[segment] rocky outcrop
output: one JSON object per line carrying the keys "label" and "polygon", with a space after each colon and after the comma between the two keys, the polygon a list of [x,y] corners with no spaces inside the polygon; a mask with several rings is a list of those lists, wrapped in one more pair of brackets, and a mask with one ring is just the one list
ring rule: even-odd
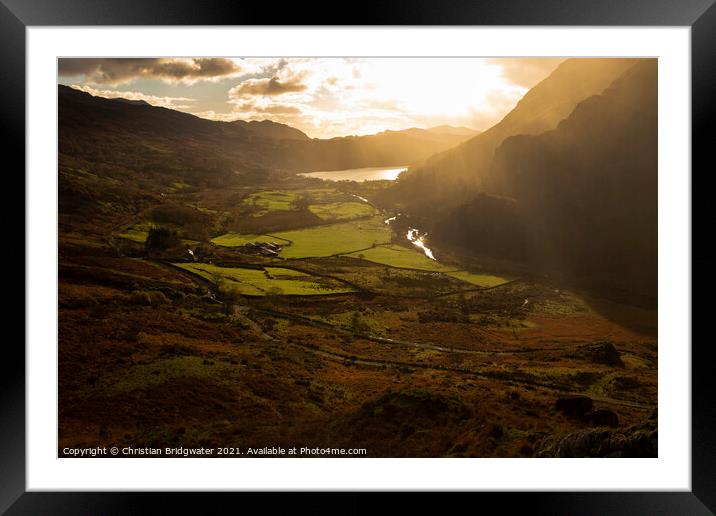
{"label": "rocky outcrop", "polygon": [[611,427],[613,428],[619,426],[619,421],[618,417],[616,413],[610,410],[606,409],[601,409],[597,410],[594,410],[587,414],[589,420],[592,425],[596,427]]}
{"label": "rocky outcrop", "polygon": [[574,457],[601,457],[605,458],[624,457],[658,457],[658,432],[655,424],[649,423],[644,425],[630,427],[626,430],[591,429],[573,433],[555,441],[541,443],[541,449],[536,455],[540,457],[557,457],[561,458]]}
{"label": "rocky outcrop", "polygon": [[580,347],[577,352],[577,356],[595,364],[601,364],[623,368],[624,364],[621,359],[620,354],[612,343],[608,341],[600,341]]}
{"label": "rocky outcrop", "polygon": [[578,395],[573,395],[569,396],[563,396],[557,399],[555,405],[555,409],[563,413],[568,416],[577,417],[582,417],[590,411],[592,410],[593,403],[590,397]]}

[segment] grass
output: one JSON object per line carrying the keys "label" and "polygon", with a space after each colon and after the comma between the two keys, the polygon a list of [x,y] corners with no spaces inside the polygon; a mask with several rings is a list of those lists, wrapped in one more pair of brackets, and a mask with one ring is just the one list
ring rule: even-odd
{"label": "grass", "polygon": [[261,243],[276,242],[284,244],[286,242],[279,238],[269,235],[250,234],[228,233],[227,234],[221,235],[211,240],[211,242],[217,245],[225,247],[238,247],[254,242]]}
{"label": "grass", "polygon": [[387,245],[348,254],[349,256],[399,268],[406,268],[437,272],[455,271],[455,267],[449,267],[429,258],[423,253],[415,249],[411,249],[396,245]]}
{"label": "grass", "polygon": [[304,194],[313,202],[322,202],[320,203],[337,202],[346,199],[346,194],[340,192],[333,188],[327,187],[313,187],[298,191]]}
{"label": "grass", "polygon": [[294,202],[297,198],[296,192],[274,190],[272,191],[262,191],[254,193],[249,196],[244,200],[244,204],[260,208],[262,212],[277,211],[290,211],[294,209]]}
{"label": "grass", "polygon": [[338,202],[334,203],[309,205],[309,210],[323,220],[330,221],[350,220],[372,216],[376,214],[376,210],[371,206],[365,203],[353,202]]}
{"label": "grass", "polygon": [[131,240],[135,242],[141,243],[145,243],[148,236],[149,231],[154,225],[150,222],[146,221],[144,222],[139,222],[134,224],[130,227],[124,230],[123,232],[116,235],[117,237],[126,239]]}
{"label": "grass", "polygon": [[148,236],[148,231],[146,230],[136,229],[132,227],[117,235],[118,237],[129,240],[139,243],[145,243]]}
{"label": "grass", "polygon": [[370,247],[374,245],[388,243],[391,237],[391,230],[383,222],[379,216],[372,219],[335,224],[305,229],[274,233],[274,235],[282,239],[291,241],[291,244],[282,250],[281,255],[286,258],[322,257],[349,253]]}
{"label": "grass", "polygon": [[136,389],[144,389],[157,386],[167,381],[185,377],[191,377],[203,379],[210,379],[223,384],[231,384],[239,375],[239,369],[235,366],[230,365],[223,362],[214,362],[210,365],[206,364],[204,358],[195,356],[182,356],[161,360],[157,360],[150,364],[141,364],[127,369],[125,374],[104,388],[107,394],[114,395],[130,392]]}
{"label": "grass", "polygon": [[263,296],[268,294],[283,295],[311,295],[345,293],[355,290],[335,280],[314,276],[290,269],[278,267],[267,267],[263,270],[259,269],[219,267],[211,264],[199,263],[177,263],[176,265],[199,275],[215,283],[219,277],[223,288],[230,288],[244,295]]}
{"label": "grass", "polygon": [[488,288],[498,286],[511,281],[511,280],[498,276],[487,274],[478,274],[465,271],[452,271],[445,274],[457,279],[477,286]]}
{"label": "grass", "polygon": [[186,183],[182,181],[176,181],[172,183],[172,188],[177,191],[182,190],[190,186]]}
{"label": "grass", "polygon": [[361,333],[381,336],[385,334],[385,328],[378,323],[370,314],[362,313],[358,311],[351,311],[325,315],[316,315],[309,318],[323,322],[349,330]]}
{"label": "grass", "polygon": [[447,266],[429,258],[419,251],[395,245],[387,245],[348,254],[350,256],[398,268],[415,269],[442,273],[461,281],[485,288],[494,287],[511,281],[503,277],[487,274],[477,274]]}

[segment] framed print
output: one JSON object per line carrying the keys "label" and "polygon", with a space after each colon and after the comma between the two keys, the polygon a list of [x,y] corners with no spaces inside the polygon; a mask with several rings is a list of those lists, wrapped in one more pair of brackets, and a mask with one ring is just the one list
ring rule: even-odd
{"label": "framed print", "polygon": [[531,491],[498,503],[545,513],[670,512],[706,514],[714,510],[713,398],[708,345],[692,337],[692,219],[692,157],[703,157],[711,136],[715,9],[710,2],[609,4],[586,1],[575,3],[544,2],[539,10],[508,1],[502,9],[466,2],[445,8],[419,2],[404,10],[385,3],[380,14],[356,13],[355,26],[317,25],[289,8],[272,18],[226,5],[84,3],[4,2],[2,50],[7,71],[2,100],[8,156],[15,154],[26,167],[26,348],[5,363],[3,465],[2,506],[10,514],[119,510],[145,491]]}

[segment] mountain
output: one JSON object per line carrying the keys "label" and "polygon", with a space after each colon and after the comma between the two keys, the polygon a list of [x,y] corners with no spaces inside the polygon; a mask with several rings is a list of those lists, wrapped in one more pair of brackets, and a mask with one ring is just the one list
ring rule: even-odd
{"label": "mountain", "polygon": [[111,100],[113,100],[117,101],[117,102],[130,104],[139,105],[145,105],[149,106],[150,104],[147,102],[143,100],[130,99],[122,98],[115,98]]}
{"label": "mountain", "polygon": [[441,220],[434,234],[446,244],[467,248],[472,252],[531,262],[534,270],[575,283],[598,293],[644,304],[656,304],[658,215],[657,196],[658,179],[657,146],[657,63],[655,59],[644,59],[633,65],[600,94],[585,98],[555,129],[535,135],[519,135],[506,138],[496,149],[490,166],[483,175],[483,185],[488,193],[478,196]]}
{"label": "mountain", "polygon": [[465,127],[458,127],[446,125],[442,125],[426,129],[428,130],[426,131],[436,134],[452,135],[470,137],[474,136],[480,132],[476,130]]}
{"label": "mountain", "polygon": [[375,135],[313,140],[296,128],[266,120],[225,122],[206,120],[190,114],[123,99],[106,99],[60,85],[58,89],[60,120],[60,152],[74,156],[94,154],[110,145],[115,152],[103,152],[104,159],[117,161],[122,165],[139,160],[144,165],[160,159],[159,170],[176,165],[175,169],[183,169],[187,180],[210,180],[211,173],[201,176],[199,163],[203,161],[238,175],[260,168],[268,170],[305,171],[390,165],[407,165],[424,159],[464,140],[465,136],[418,129],[403,131],[388,131]]}
{"label": "mountain", "polygon": [[339,137],[328,139],[313,139],[310,144],[287,144],[280,148],[274,158],[280,163],[280,167],[291,167],[300,171],[323,170],[332,170],[389,165],[409,165],[423,160],[435,153],[457,145],[467,138],[461,135],[438,133],[416,128],[397,131],[385,131],[372,135]]}
{"label": "mountain", "polygon": [[238,120],[230,123],[246,129],[254,135],[259,137],[275,139],[302,140],[311,140],[306,134],[299,130],[288,125],[274,122],[270,120],[254,121],[247,121]]}
{"label": "mountain", "polygon": [[296,172],[380,166],[408,165],[445,150],[463,140],[465,136],[437,134],[423,130],[387,132],[375,135],[313,140],[298,129],[268,120],[227,122],[207,120],[190,114],[125,99],[107,99],[64,86],[58,86],[59,178],[62,215],[79,214],[81,218],[134,213],[148,196],[157,195],[179,184],[194,188],[221,187],[230,184],[255,185]]}
{"label": "mountain", "polygon": [[426,129],[416,128],[412,128],[396,131],[388,130],[377,134],[382,135],[401,135],[408,136],[417,140],[421,140],[427,143],[444,143],[453,146],[463,142],[468,139],[478,134],[478,131],[466,128],[443,125]]}
{"label": "mountain", "polygon": [[565,60],[546,78],[527,92],[514,108],[496,125],[455,147],[431,157],[423,164],[401,175],[390,195],[395,197],[405,205],[407,211],[419,216],[423,211],[432,215],[436,210],[444,211],[460,204],[482,189],[482,181],[489,168],[496,148],[508,137],[520,134],[538,134],[555,128],[559,122],[568,116],[579,102],[592,95],[600,93],[615,79],[636,63],[636,59],[605,59],[580,58]]}

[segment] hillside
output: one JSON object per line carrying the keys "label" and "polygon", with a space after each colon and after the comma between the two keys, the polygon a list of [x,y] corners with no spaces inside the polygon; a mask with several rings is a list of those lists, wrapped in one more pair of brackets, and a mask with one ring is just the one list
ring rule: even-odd
{"label": "hillside", "polygon": [[[465,127],[437,126],[321,140],[273,120],[219,122],[133,100],[101,98],[60,86],[57,267],[57,342],[47,343],[57,355],[57,455],[68,460],[96,449],[96,458],[109,458],[113,446],[121,457],[193,457],[200,447],[203,456],[327,458],[658,457],[659,369],[657,281],[657,60],[572,60],[527,94],[505,119],[481,135]],[[310,104],[294,119],[326,131],[324,121],[349,119],[351,127],[427,119],[390,95],[415,87],[415,76],[391,65],[389,73],[366,74],[366,88],[354,89],[363,81],[333,84],[344,103]],[[166,92],[196,101],[197,111],[209,100],[220,106],[229,84],[167,85],[168,72],[192,79],[222,65],[235,72],[233,60],[102,59],[88,63],[96,73],[133,72],[137,96],[153,102]],[[440,86],[419,88],[425,102],[451,94],[469,110],[481,76],[468,83],[431,69]],[[273,99],[291,105],[331,84],[309,75],[244,83],[272,85],[299,95]],[[344,170],[325,181],[296,172],[367,167],[383,170]],[[345,68],[303,60],[298,64],[314,74]],[[372,120],[366,99],[382,96],[385,114]],[[461,78],[467,61],[457,58],[443,70]],[[361,179],[393,177],[407,165],[414,169],[399,181]],[[503,67],[523,65],[510,59]]]}
{"label": "hillside", "polygon": [[508,138],[498,147],[484,180],[486,190],[501,197],[482,195],[443,219],[436,234],[446,241],[468,247],[473,251],[532,261],[538,271],[578,282],[594,291],[625,296],[643,303],[655,303],[657,281],[657,65],[655,60],[644,60],[631,68],[601,94],[592,96],[577,105],[573,112],[554,129],[539,135],[521,135]]}
{"label": "hillside", "polygon": [[464,202],[482,188],[482,182],[492,160],[496,148],[508,137],[520,134],[538,134],[555,128],[559,122],[568,116],[579,102],[592,95],[600,93],[615,79],[635,63],[635,59],[580,59],[567,59],[546,78],[526,93],[517,105],[495,126],[451,149],[431,157],[422,165],[414,168],[402,175],[390,195],[396,197],[414,216],[420,216],[423,211],[433,215],[436,210],[445,211]]}
{"label": "hillside", "polygon": [[58,86],[59,133],[59,180],[62,217],[79,214],[83,220],[88,216],[111,218],[132,213],[167,189],[222,187],[228,185],[255,185],[302,171],[410,164],[453,146],[466,138],[462,130],[455,134],[423,130],[389,132],[368,136],[357,136],[324,140],[312,139],[297,129],[267,120],[226,122],[206,120],[186,113],[123,99],[105,99],[64,86]]}
{"label": "hillside", "polygon": [[120,146],[106,158],[125,160],[124,150],[138,159],[172,158],[187,159],[186,152],[191,150],[192,160],[203,158],[225,162],[237,174],[257,167],[295,171],[389,165],[402,165],[416,162],[459,143],[471,134],[460,128],[446,128],[439,130],[410,129],[403,131],[387,131],[376,135],[343,137],[324,140],[311,138],[297,129],[268,120],[223,122],[203,119],[190,114],[123,99],[107,99],[98,97],[63,86],[59,86],[60,136],[60,152],[76,156],[105,145]]}

